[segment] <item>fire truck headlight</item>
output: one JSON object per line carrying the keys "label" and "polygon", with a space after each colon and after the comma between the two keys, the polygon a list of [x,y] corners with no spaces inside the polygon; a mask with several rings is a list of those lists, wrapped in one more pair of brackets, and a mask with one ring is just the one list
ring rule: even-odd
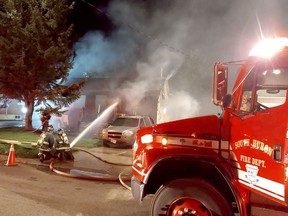
{"label": "fire truck headlight", "polygon": [[152,143],[153,141],[153,136],[151,134],[147,134],[141,137],[141,142],[144,144]]}
{"label": "fire truck headlight", "polygon": [[287,182],[288,180],[288,167],[286,167],[285,170],[285,178]]}

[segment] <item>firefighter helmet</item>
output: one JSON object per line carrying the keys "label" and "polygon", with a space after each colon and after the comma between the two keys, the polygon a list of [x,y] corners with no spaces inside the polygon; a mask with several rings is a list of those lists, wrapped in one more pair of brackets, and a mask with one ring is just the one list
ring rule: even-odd
{"label": "firefighter helmet", "polygon": [[49,132],[53,132],[54,130],[54,129],[53,125],[49,125],[47,128],[48,133]]}
{"label": "firefighter helmet", "polygon": [[57,135],[62,135],[64,132],[65,131],[61,128],[59,128],[57,132],[59,134]]}

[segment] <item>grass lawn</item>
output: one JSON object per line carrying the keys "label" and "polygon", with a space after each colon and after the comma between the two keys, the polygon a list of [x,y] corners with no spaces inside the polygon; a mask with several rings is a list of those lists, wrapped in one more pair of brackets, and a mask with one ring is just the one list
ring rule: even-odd
{"label": "grass lawn", "polygon": [[[24,128],[0,128],[0,139],[3,140],[9,140],[21,142],[21,145],[17,145],[17,142],[14,143],[15,153],[17,153],[17,157],[32,158],[37,158],[38,150],[39,149],[31,145],[31,143],[37,143],[38,137],[39,139],[40,132],[36,131],[25,131]],[[80,147],[91,148],[95,147],[100,146],[102,145],[102,141],[96,138],[89,138],[83,137],[85,138],[81,138],[76,144],[75,147]],[[7,144],[7,142],[0,142],[0,154],[4,155],[8,155],[9,153],[10,148],[10,144]],[[71,143],[76,137],[75,135],[71,135],[67,134],[70,142]],[[57,136],[56,132],[54,136]]]}

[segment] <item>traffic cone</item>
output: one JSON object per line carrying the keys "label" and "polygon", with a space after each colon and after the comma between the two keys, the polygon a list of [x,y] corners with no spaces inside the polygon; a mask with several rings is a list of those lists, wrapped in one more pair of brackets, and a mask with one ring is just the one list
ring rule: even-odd
{"label": "traffic cone", "polygon": [[4,165],[11,166],[16,165],[15,154],[14,148],[14,144],[11,144],[9,155],[7,161],[8,162]]}

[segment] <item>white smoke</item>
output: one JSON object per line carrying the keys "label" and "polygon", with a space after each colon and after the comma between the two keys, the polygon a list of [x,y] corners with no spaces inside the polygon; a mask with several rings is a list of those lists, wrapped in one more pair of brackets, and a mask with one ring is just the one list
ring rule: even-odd
{"label": "white smoke", "polygon": [[95,73],[99,74],[110,73],[116,70],[123,65],[127,67],[127,62],[133,61],[134,52],[135,48],[134,49],[135,43],[132,38],[128,38],[127,32],[120,31],[116,32],[113,36],[109,37],[105,37],[101,32],[91,31],[86,34],[73,46],[76,51],[76,56],[74,60],[73,68],[70,72],[71,77],[81,77]]}
{"label": "white smoke", "polygon": [[288,6],[286,0],[244,0],[240,1],[220,0],[193,0],[188,1],[158,0],[135,1],[131,0],[112,0],[108,9],[109,17],[117,27],[112,35],[106,36],[98,32],[89,32],[75,45],[76,55],[74,69],[72,74],[83,73],[91,74],[96,73],[119,75],[126,77],[124,82],[115,86],[117,92],[129,102],[132,110],[141,105],[141,100],[147,91],[154,89],[160,89],[162,83],[161,74],[164,78],[170,74],[176,74],[169,81],[171,97],[171,102],[166,102],[167,112],[171,109],[171,116],[177,112],[171,119],[190,117],[200,114],[214,113],[218,111],[211,101],[212,77],[214,63],[218,61],[230,61],[246,58],[251,47],[264,35],[275,36],[279,30],[287,29],[288,21],[285,16]]}
{"label": "white smoke", "polygon": [[167,102],[166,106],[167,104],[166,114],[168,117],[167,121],[169,121],[186,118],[192,117],[198,115],[200,111],[200,106],[198,101],[185,92],[183,91],[176,91],[174,94],[170,95],[169,100],[165,101]]}

